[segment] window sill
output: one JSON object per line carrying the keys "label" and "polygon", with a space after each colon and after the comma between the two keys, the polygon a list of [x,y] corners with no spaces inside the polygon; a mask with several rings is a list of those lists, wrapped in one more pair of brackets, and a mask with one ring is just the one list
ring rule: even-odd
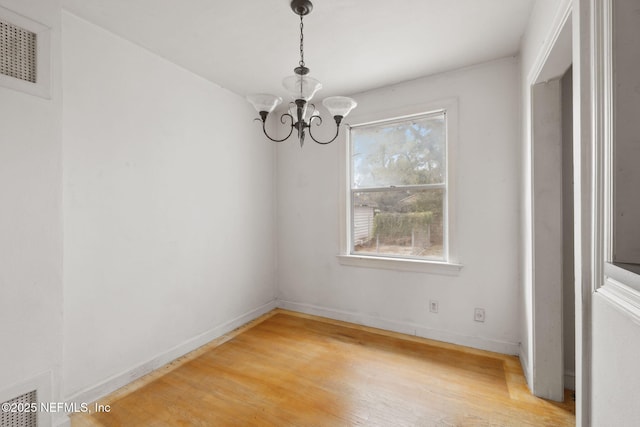
{"label": "window sill", "polygon": [[609,263],[604,263],[605,277],[604,284],[597,289],[596,294],[633,319],[636,323],[640,323],[640,276],[634,272],[617,265]]}
{"label": "window sill", "polygon": [[604,271],[606,276],[613,279],[618,282],[636,290],[640,292],[640,272],[637,265],[631,264],[610,263],[606,262],[604,267]]}
{"label": "window sill", "polygon": [[358,255],[337,255],[338,259],[341,265],[402,271],[439,274],[446,275],[458,275],[463,265],[455,263],[447,262],[424,260],[406,259]]}

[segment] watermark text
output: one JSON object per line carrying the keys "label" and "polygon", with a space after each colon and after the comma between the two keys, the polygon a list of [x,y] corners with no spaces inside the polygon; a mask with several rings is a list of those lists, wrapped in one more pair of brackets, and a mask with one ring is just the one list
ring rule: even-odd
{"label": "watermark text", "polygon": [[74,402],[30,402],[6,402],[1,405],[1,411],[4,413],[33,413],[37,412],[54,413],[73,413],[108,412],[112,411],[110,405],[101,404],[97,403],[91,404],[83,402],[82,403]]}

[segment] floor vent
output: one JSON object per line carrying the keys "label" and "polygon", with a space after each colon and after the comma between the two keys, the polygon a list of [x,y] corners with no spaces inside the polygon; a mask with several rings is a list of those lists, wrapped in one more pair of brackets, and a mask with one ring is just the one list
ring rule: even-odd
{"label": "floor vent", "polygon": [[0,427],[37,427],[37,393],[35,389],[2,403],[2,410],[0,413]]}
{"label": "floor vent", "polygon": [[37,74],[36,70],[37,62],[37,34],[12,24],[0,20],[0,73],[4,75],[33,83],[35,83]]}

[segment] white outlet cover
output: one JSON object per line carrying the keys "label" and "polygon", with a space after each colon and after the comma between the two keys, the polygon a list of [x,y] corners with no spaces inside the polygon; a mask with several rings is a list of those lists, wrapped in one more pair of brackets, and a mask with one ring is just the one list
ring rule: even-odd
{"label": "white outlet cover", "polygon": [[433,313],[438,313],[439,305],[438,301],[433,301],[432,299],[429,303],[429,311]]}

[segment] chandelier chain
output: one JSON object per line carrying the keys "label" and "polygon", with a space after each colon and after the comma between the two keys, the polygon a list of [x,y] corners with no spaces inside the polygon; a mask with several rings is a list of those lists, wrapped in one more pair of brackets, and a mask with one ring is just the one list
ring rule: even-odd
{"label": "chandelier chain", "polygon": [[299,64],[302,68],[303,67],[305,66],[304,57],[304,43],[303,26],[304,28],[303,21],[303,17],[304,16],[300,15],[300,59]]}

